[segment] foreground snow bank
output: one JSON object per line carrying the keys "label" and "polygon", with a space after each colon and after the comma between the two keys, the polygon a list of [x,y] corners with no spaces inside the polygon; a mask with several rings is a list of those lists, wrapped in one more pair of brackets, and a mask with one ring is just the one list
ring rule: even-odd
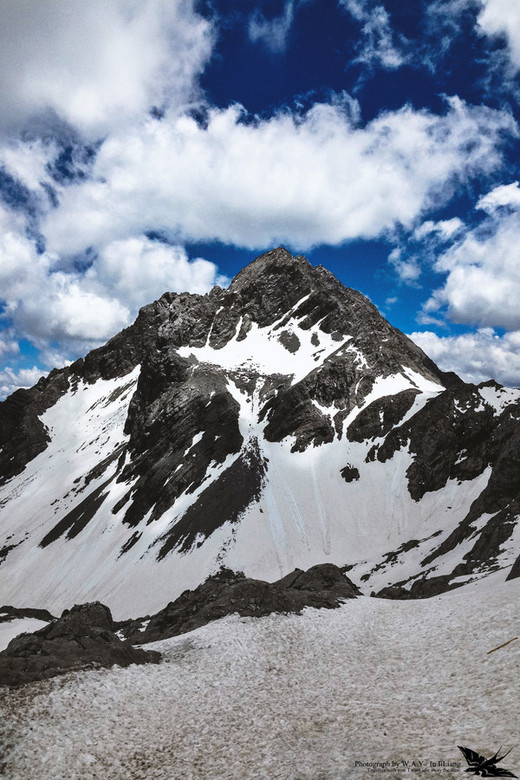
{"label": "foreground snow bank", "polygon": [[520,634],[520,580],[493,585],[488,581],[425,601],[394,602],[360,597],[335,610],[306,610],[303,615],[272,615],[261,619],[229,617],[182,636],[149,645],[166,655],[164,664],[75,673],[17,690],[3,692],[0,740],[8,746],[3,769],[9,780],[84,778],[195,778],[344,779],[378,776],[398,778],[427,773],[429,777],[464,777],[459,743],[489,756],[501,746],[515,746],[503,765],[520,775],[518,672],[520,656],[520,639],[488,655],[489,651]]}

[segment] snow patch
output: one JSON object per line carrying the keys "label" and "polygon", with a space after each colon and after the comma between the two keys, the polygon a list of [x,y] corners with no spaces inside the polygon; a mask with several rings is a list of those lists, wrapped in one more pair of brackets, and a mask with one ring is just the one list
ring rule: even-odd
{"label": "snow patch", "polygon": [[497,414],[501,414],[507,406],[520,400],[520,389],[500,387],[491,386],[479,387],[478,391],[483,400],[493,408]]}
{"label": "snow patch", "polygon": [[[194,356],[198,361],[217,365],[229,371],[243,369],[254,370],[263,375],[284,374],[293,376],[292,384],[297,383],[350,340],[350,335],[338,342],[331,335],[320,330],[318,322],[313,328],[307,330],[299,326],[297,318],[290,324],[290,330],[298,339],[300,346],[293,352],[284,347],[279,338],[280,332],[278,328],[283,318],[266,327],[259,327],[257,323],[253,323],[245,338],[238,341],[242,319],[238,323],[234,336],[223,346],[217,349],[209,346],[209,339],[203,347],[186,346],[178,348],[178,354],[182,357]],[[313,335],[319,338],[319,348],[312,344]],[[295,312],[308,295],[292,308]]]}

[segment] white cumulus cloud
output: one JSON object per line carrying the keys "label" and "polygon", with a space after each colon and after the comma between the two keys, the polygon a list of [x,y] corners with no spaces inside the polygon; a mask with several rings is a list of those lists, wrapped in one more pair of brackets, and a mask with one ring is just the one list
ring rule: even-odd
{"label": "white cumulus cloud", "polygon": [[422,240],[429,237],[442,240],[449,240],[465,226],[459,217],[455,217],[448,220],[433,221],[429,220],[421,224],[414,232],[413,237],[417,240]]}
{"label": "white cumulus cloud", "polygon": [[8,366],[0,371],[0,400],[4,399],[16,390],[22,388],[28,388],[33,386],[45,373],[35,366],[31,368],[23,368],[18,370],[14,370]]}
{"label": "white cumulus cloud", "polygon": [[507,386],[520,386],[520,330],[514,331],[500,336],[491,328],[482,328],[475,332],[456,336],[440,336],[430,331],[411,333],[410,337],[445,371],[454,371],[466,381],[477,383],[493,378]]}
{"label": "white cumulus cloud", "polygon": [[407,107],[382,114],[362,128],[353,120],[350,97],[327,104],[317,104],[302,116],[283,111],[270,118],[244,122],[244,111],[238,106],[211,111],[205,128],[187,116],[168,116],[161,121],[150,120],[128,133],[112,134],[99,149],[90,180],[67,188],[66,198],[41,224],[51,252],[72,254],[154,229],[166,232],[175,241],[219,241],[251,248],[288,244],[305,250],[321,243],[336,245],[353,238],[373,238],[400,224],[410,229],[423,210],[446,203],[459,183],[500,167],[503,135],[517,132],[515,123],[507,112],[469,106],[455,98],[450,100],[443,116]]}
{"label": "white cumulus cloud", "polygon": [[490,37],[502,36],[506,39],[511,64],[514,70],[520,70],[520,4],[515,0],[482,0],[483,6],[478,16],[478,27],[481,32]]}
{"label": "white cumulus cloud", "polygon": [[85,275],[85,283],[104,291],[109,291],[134,312],[141,306],[154,300],[167,291],[187,292],[204,294],[215,284],[226,285],[228,280],[217,275],[215,264],[200,258],[190,261],[184,248],[180,246],[174,246],[140,236],[112,242],[104,248],[95,262]]}
{"label": "white cumulus cloud", "polygon": [[388,259],[397,274],[399,280],[405,284],[414,285],[417,281],[421,274],[421,267],[417,259],[418,258],[405,256],[400,248],[396,248],[391,251]]}
{"label": "white cumulus cloud", "polygon": [[62,120],[87,133],[102,134],[141,115],[153,106],[162,106],[164,102],[183,103],[194,96],[197,79],[211,54],[212,36],[210,25],[195,13],[192,0],[87,0],[44,0],[3,0],[0,7],[0,100],[2,107],[0,126],[6,129],[21,128],[34,118],[46,112],[53,112]]}
{"label": "white cumulus cloud", "polygon": [[0,163],[6,172],[29,190],[38,191],[42,182],[49,182],[50,178],[47,167],[57,155],[57,146],[52,140],[32,139],[24,141],[18,138],[11,138],[3,142],[0,148]]}
{"label": "white cumulus cloud", "polygon": [[495,188],[484,196],[480,198],[477,204],[477,208],[491,214],[493,214],[502,207],[509,207],[513,209],[520,209],[520,190],[519,183],[516,181],[506,185],[500,185]]}
{"label": "white cumulus cloud", "polygon": [[7,330],[0,333],[0,358],[7,354],[12,353],[19,353],[19,345],[15,338],[13,338],[11,333]]}
{"label": "white cumulus cloud", "polygon": [[454,322],[494,328],[501,327],[510,330],[520,329],[520,264],[518,260],[518,248],[520,244],[520,193],[516,182],[509,185],[500,185],[478,201],[477,207],[488,213],[482,224],[466,231],[460,239],[439,256],[434,266],[435,270],[447,275],[443,286],[434,291],[424,307],[426,315],[446,309],[448,318]]}
{"label": "white cumulus cloud", "polygon": [[0,299],[4,308],[4,314],[12,323],[12,329],[3,333],[0,342],[0,354],[13,351],[15,337],[25,336],[42,351],[43,358],[47,363],[52,352],[51,344],[57,342],[60,346],[58,362],[64,362],[68,354],[77,355],[105,341],[133,320],[139,308],[168,291],[206,292],[216,283],[224,284],[228,281],[217,274],[217,266],[201,258],[190,261],[183,247],[167,245],[142,236],[108,243],[98,255],[94,255],[87,270],[79,270],[72,264],[68,268],[58,255],[37,252],[33,241],[26,237],[23,217],[0,207]]}

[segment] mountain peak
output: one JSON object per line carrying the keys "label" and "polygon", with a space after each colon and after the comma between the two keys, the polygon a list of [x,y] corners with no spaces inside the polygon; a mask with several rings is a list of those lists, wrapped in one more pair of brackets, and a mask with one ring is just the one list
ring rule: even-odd
{"label": "mountain peak", "polygon": [[[202,295],[168,293],[142,309],[135,323],[83,359],[0,404],[0,585],[13,604],[31,604],[56,611],[76,601],[106,600],[120,613],[154,610],[224,566],[261,579],[278,579],[292,570],[326,562],[356,567],[376,588],[413,581],[413,594],[450,587],[451,571],[437,570],[437,558],[454,549],[468,550],[477,519],[482,517],[483,530],[470,559],[457,561],[454,579],[487,567],[487,559],[510,559],[500,546],[513,530],[506,507],[516,500],[516,484],[503,460],[516,458],[520,396],[499,389],[451,383],[414,343],[388,323],[366,297],[342,285],[331,273],[280,247],[260,256],[234,278],[229,288]],[[500,533],[490,532],[487,516],[499,506]],[[392,573],[394,560],[408,564]]]}
{"label": "mountain peak", "polygon": [[249,299],[252,303],[257,302],[255,316],[263,320],[281,308],[290,306],[309,292],[313,268],[304,256],[293,256],[286,248],[279,247],[261,255],[240,271],[233,279],[227,291],[229,302],[237,295],[241,306]]}
{"label": "mountain peak", "polygon": [[250,263],[238,272],[232,281],[231,285],[239,283],[246,278],[254,278],[266,273],[275,272],[280,269],[286,269],[295,266],[299,266],[300,270],[313,268],[307,259],[301,255],[292,255],[288,250],[283,247],[277,247],[257,257]]}

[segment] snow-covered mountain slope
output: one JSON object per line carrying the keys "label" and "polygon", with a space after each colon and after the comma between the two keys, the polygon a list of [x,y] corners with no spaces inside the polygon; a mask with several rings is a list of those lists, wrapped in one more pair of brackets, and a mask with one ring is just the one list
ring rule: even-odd
{"label": "snow-covered mountain slope", "polygon": [[403,780],[417,775],[454,780],[465,776],[466,763],[457,745],[465,746],[487,757],[513,750],[498,766],[520,776],[520,749],[518,745],[519,698],[515,682],[520,656],[520,641],[516,639],[520,617],[520,579],[503,584],[495,573],[485,581],[426,600],[400,602],[367,598],[352,599],[336,610],[306,609],[302,615],[273,615],[261,618],[228,617],[187,634],[145,646],[163,652],[163,664],[75,672],[23,688],[2,691],[0,739],[8,747],[3,756],[5,776],[11,780],[93,778],[226,780],[347,778],[354,780],[387,775]]}
{"label": "snow-covered mountain slope", "polygon": [[279,248],[260,257],[236,276],[227,290],[215,288],[206,296],[168,293],[141,311],[135,324],[70,367],[52,373],[29,391],[18,391],[0,406],[0,600],[15,605],[44,607],[55,613],[76,602],[98,599],[109,605],[117,619],[156,611],[187,588],[193,588],[223,565],[257,578],[275,580],[294,569],[329,561],[346,567],[367,593],[397,584],[417,596],[430,595],[500,569],[502,578],[519,574],[520,532],[520,392],[490,383],[477,387],[441,372],[418,347],[390,325],[362,295],[341,285],[329,272]]}

